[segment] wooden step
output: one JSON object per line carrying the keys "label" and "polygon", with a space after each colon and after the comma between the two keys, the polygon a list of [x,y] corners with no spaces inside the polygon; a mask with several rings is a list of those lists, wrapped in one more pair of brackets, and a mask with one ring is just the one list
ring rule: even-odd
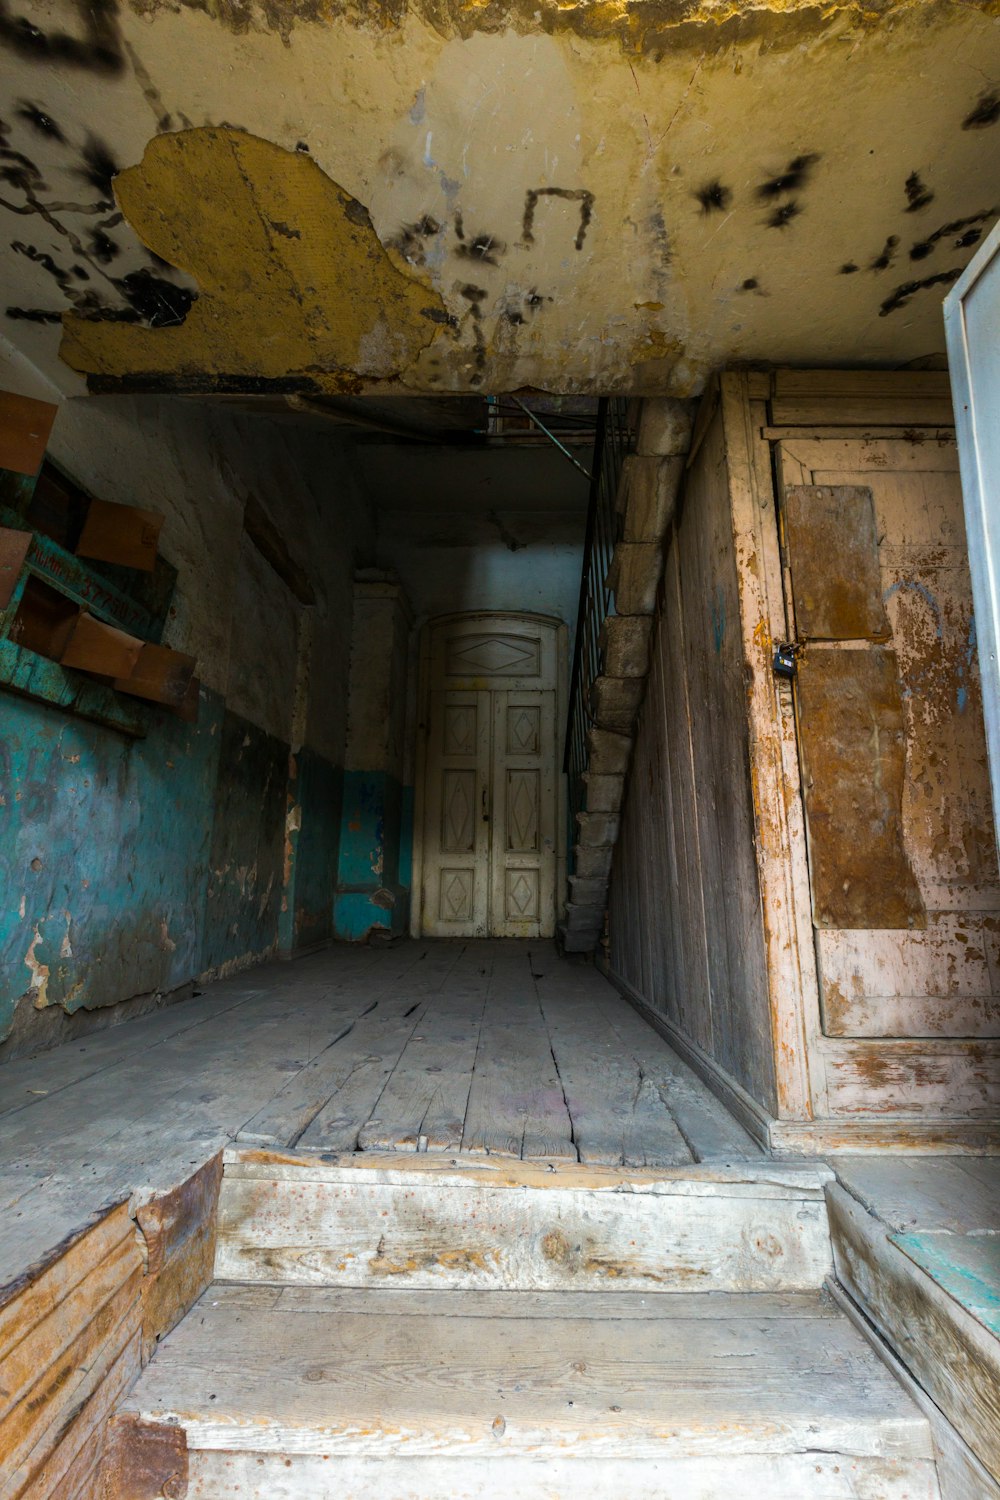
{"label": "wooden step", "polygon": [[347,1287],[396,1286],[414,1289],[692,1291],[744,1292],[817,1290],[832,1270],[824,1185],[833,1176],[824,1166],[759,1163],[643,1170],[485,1158],[444,1159],[430,1154],[379,1157],[369,1153],[327,1161],[274,1153],[229,1151],[224,1168],[215,1272],[217,1279],[240,1282]]}
{"label": "wooden step", "polygon": [[411,1500],[570,1500],[639,1496],[655,1500],[717,1500],[723,1496],[778,1500],[936,1500],[938,1491],[927,1421],[824,1293],[770,1294],[517,1293],[227,1286],[216,1283],[160,1347],[115,1422],[118,1483],[110,1488],[114,1500],[164,1493],[196,1500]]}

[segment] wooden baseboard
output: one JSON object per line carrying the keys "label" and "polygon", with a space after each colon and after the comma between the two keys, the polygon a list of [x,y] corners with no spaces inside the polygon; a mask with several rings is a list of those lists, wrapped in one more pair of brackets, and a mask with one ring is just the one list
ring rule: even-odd
{"label": "wooden baseboard", "polygon": [[987,1156],[1000,1155],[1000,1121],[899,1118],[889,1119],[881,1117],[827,1118],[810,1121],[772,1120],[769,1129],[769,1145],[776,1154],[796,1154],[828,1156],[840,1153],[855,1154],[870,1152]]}
{"label": "wooden baseboard", "polygon": [[597,966],[633,1007],[668,1043],[681,1058],[706,1084],[725,1106],[736,1121],[765,1149],[770,1146],[769,1131],[773,1121],[771,1115],[707,1054],[670,1020],[652,1008],[644,998],[604,959],[595,959]]}
{"label": "wooden baseboard", "polygon": [[933,1435],[942,1500],[1000,1500],[1000,1488],[952,1424],[901,1360],[850,1294],[834,1278],[826,1286],[832,1298],[895,1376],[928,1420]]}
{"label": "wooden baseboard", "polygon": [[745,1091],[723,1068],[670,1020],[658,1012],[606,961],[597,960],[597,965],[630,1004],[654,1028],[705,1083],[749,1134],[762,1146],[777,1155],[829,1156],[840,1153],[895,1152],[934,1154],[1000,1155],[1000,1121],[879,1116],[793,1120],[775,1118]]}

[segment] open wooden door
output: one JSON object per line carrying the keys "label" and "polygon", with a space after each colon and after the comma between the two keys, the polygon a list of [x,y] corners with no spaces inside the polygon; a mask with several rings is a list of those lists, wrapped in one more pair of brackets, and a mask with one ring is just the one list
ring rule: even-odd
{"label": "open wooden door", "polygon": [[420,932],[429,936],[545,937],[555,934],[558,802],[557,748],[558,624],[538,617],[484,614],[451,618],[431,626],[428,671],[426,751],[423,778],[423,818]]}

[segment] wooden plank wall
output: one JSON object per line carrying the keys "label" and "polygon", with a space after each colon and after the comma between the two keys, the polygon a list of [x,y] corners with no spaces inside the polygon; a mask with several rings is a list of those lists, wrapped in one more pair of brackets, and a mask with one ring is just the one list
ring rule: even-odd
{"label": "wooden plank wall", "polygon": [[[683,501],[669,538],[647,699],[640,720],[612,875],[610,963],[613,975],[658,1018],[673,1041],[744,1123],[778,1150],[924,1149],[996,1150],[1000,1099],[1000,1042],[997,1035],[998,899],[957,469],[946,376],[907,372],[777,372],[770,376],[727,373],[702,402]],[[898,702],[894,705],[901,834],[921,892],[906,910],[863,914],[870,924],[814,925],[802,801],[798,711],[808,710],[811,662],[824,649],[856,652],[863,641],[810,642],[795,689],[771,670],[775,642],[796,638],[788,574],[803,593],[801,546],[789,565],[779,545],[773,460],[783,486],[808,486],[810,502],[864,498],[874,512],[879,568],[876,603],[899,661],[905,714],[905,774],[898,763],[904,728]],[[850,836],[865,778],[887,780],[881,761],[873,771],[856,744],[843,758],[854,779],[843,817],[843,880],[864,872],[872,841]],[[857,583],[857,548],[843,556],[810,534],[819,582]],[[812,791],[830,799],[837,791],[829,766]],[[837,724],[820,726],[823,748],[845,734]],[[902,887],[898,871],[887,878],[894,899]]]}
{"label": "wooden plank wall", "polygon": [[611,968],[627,987],[764,1108],[775,1109],[775,1083],[764,938],[755,847],[744,654],[725,432],[720,408],[702,431],[668,540],[647,696],[640,720],[614,864],[610,901]]}
{"label": "wooden plank wall", "polygon": [[141,1286],[144,1262],[127,1202],[117,1204],[56,1251],[46,1264],[32,1269],[7,1289],[0,1311],[0,1382],[3,1415],[0,1419],[0,1450],[4,1455],[2,1500],[49,1500],[57,1496],[72,1500],[92,1494],[105,1420],[120,1396],[131,1386],[141,1368]]}
{"label": "wooden plank wall", "polygon": [[134,1382],[160,1337],[176,1324],[210,1282],[214,1263],[216,1215],[222,1156],[216,1156],[182,1184],[137,1206],[127,1199],[102,1211],[43,1260],[0,1291],[0,1500],[96,1500],[100,1496],[107,1419]]}

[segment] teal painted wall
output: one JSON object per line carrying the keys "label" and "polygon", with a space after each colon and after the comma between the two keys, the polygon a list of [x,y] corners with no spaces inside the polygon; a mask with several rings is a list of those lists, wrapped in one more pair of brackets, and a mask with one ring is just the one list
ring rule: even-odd
{"label": "teal painted wall", "polygon": [[298,807],[297,829],[289,834],[290,849],[286,844],[286,855],[292,859],[292,929],[290,945],[294,949],[309,948],[334,936],[334,910],[345,773],[316,752],[304,747],[294,758],[296,776],[289,789]]}
{"label": "teal painted wall", "polygon": [[[227,710],[220,696],[203,688],[197,725],[186,724],[165,711],[147,710],[148,734],[137,740],[43,704],[3,692],[0,699],[0,1039],[9,1032],[18,1003],[93,1009],[155,991],[169,992],[204,973],[331,937],[342,772],[312,750],[296,755],[297,781],[289,782],[290,747]],[[286,808],[291,795],[298,803],[297,861],[286,869]],[[283,902],[290,904],[289,942],[281,925]]]}
{"label": "teal painted wall", "polygon": [[166,713],[152,712],[148,738],[136,740],[38,703],[9,694],[0,696],[0,890],[0,1037],[8,1032],[18,1000],[33,988],[35,1005],[60,1004],[68,1011],[111,1004],[130,996],[179,986],[203,968],[204,915],[210,858],[213,798],[218,777],[223,709],[220,697],[205,692],[197,725],[188,725]]}
{"label": "teal painted wall", "polygon": [[[352,941],[363,940],[374,927],[398,934],[408,929],[410,873],[412,862],[412,831],[404,837],[402,829],[404,790],[397,779],[386,771],[345,771],[335,915],[335,936]],[[407,850],[406,859],[400,859],[404,843]],[[405,865],[406,880],[401,879]]]}
{"label": "teal painted wall", "polygon": [[[195,979],[331,939],[340,829],[355,569],[371,561],[375,538],[372,514],[359,489],[349,443],[206,405],[147,397],[88,398],[59,406],[49,456],[90,493],[113,502],[144,505],[164,516],[159,548],[177,583],[164,623],[167,643],[197,658],[202,690],[199,720],[193,726],[20,648],[21,691],[0,688],[0,1036],[2,1060],[88,1029],[84,1014],[67,1028],[63,1012],[93,1011],[181,987]],[[265,515],[287,550],[262,548],[260,516]],[[39,690],[42,679],[59,689],[55,696]]]}
{"label": "teal painted wall", "polygon": [[413,875],[414,819],[414,790],[412,786],[404,785],[401,792],[399,849],[399,868],[398,877],[400,884],[408,893],[412,892]]}

